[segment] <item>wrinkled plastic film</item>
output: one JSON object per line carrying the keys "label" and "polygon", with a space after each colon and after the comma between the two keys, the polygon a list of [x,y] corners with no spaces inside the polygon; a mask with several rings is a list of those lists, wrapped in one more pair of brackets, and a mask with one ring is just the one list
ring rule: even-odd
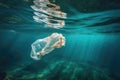
{"label": "wrinkled plastic film", "polygon": [[56,48],[60,48],[65,45],[65,38],[62,34],[54,33],[53,34],[45,38],[36,40],[37,41],[33,42],[32,46],[31,44],[32,49],[31,54],[31,58],[35,59],[36,60],[40,60],[42,56],[43,56],[51,52]]}

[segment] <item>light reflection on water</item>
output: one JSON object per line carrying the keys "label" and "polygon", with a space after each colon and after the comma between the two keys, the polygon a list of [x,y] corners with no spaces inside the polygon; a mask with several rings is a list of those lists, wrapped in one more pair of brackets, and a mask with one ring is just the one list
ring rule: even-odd
{"label": "light reflection on water", "polygon": [[[34,10],[30,7],[30,5],[26,7],[18,6],[12,6],[12,8],[10,8],[3,6],[0,10],[1,19],[0,24],[1,25],[0,30],[13,30],[17,32],[27,32],[25,33],[34,32],[44,32],[49,30],[50,32],[59,31],[57,32],[76,33],[86,33],[84,34],[91,33],[119,33],[120,31],[119,24],[120,26],[120,17],[119,12],[120,14],[120,9],[100,11],[96,12],[88,13],[79,12],[73,7],[66,3],[63,3],[66,5],[64,10],[63,6],[61,9],[68,14],[67,17],[67,19],[64,19],[66,24],[65,25],[62,29],[55,29],[47,28],[43,27],[46,25],[43,23],[39,23],[35,22],[33,18],[34,14]],[[66,8],[70,9],[66,11],[65,10]],[[71,15],[72,14],[74,15]]]}
{"label": "light reflection on water", "polygon": [[[97,33],[119,33],[120,29],[119,27],[120,19],[120,14],[119,16],[120,10],[109,10],[107,11],[92,13],[77,13],[76,15],[72,16],[68,16],[67,20],[66,18],[65,21],[66,25],[62,28],[64,29],[57,29],[57,31],[61,31],[62,30],[66,32],[70,32],[85,33],[90,33],[88,32]],[[0,12],[2,19],[0,22],[0,25],[4,27],[0,27],[2,31],[3,30],[13,30],[17,31],[18,30],[22,31],[26,30],[26,32],[30,32],[28,31],[32,29],[35,32],[34,30],[38,31],[50,29],[51,28],[44,28],[44,23],[38,23],[34,21],[32,17],[34,14],[33,15],[33,10],[30,8],[21,8],[21,10],[19,12],[15,9],[11,10],[7,9],[0,9],[1,10]]]}

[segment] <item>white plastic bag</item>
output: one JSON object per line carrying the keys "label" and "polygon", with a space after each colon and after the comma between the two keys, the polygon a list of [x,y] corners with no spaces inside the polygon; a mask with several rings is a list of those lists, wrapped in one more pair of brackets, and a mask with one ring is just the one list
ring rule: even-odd
{"label": "white plastic bag", "polygon": [[33,59],[38,60],[40,60],[43,55],[44,57],[44,55],[49,53],[55,49],[56,48],[60,48],[65,45],[65,38],[62,34],[54,33],[53,34],[45,38],[41,39],[39,39],[34,42],[33,43],[31,46],[32,48],[31,55],[30,55]]}

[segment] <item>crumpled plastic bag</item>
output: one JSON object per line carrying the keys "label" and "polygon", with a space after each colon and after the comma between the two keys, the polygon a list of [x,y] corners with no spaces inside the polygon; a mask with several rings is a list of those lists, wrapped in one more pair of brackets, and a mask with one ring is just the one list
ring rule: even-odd
{"label": "crumpled plastic bag", "polygon": [[65,38],[62,34],[54,33],[53,34],[45,38],[36,40],[36,41],[32,43],[31,48],[32,46],[31,55],[30,55],[33,59],[38,60],[40,60],[42,56],[43,56],[49,53],[55,49],[56,48],[62,48],[60,47],[65,46]]}

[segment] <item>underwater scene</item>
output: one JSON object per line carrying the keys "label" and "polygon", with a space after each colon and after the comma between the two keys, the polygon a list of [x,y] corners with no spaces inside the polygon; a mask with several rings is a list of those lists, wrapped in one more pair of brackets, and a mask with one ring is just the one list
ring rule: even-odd
{"label": "underwater scene", "polygon": [[0,0],[0,80],[120,80],[120,0]]}

